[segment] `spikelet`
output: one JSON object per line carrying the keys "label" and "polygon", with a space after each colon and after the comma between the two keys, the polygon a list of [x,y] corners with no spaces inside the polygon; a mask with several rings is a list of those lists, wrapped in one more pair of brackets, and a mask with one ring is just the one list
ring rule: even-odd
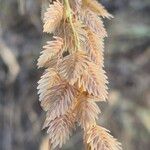
{"label": "spikelet", "polygon": [[105,74],[105,71],[101,69],[99,69],[99,67],[93,63],[90,63],[90,66],[85,70],[83,74],[78,81],[78,86],[83,88],[83,91],[87,91],[90,94],[96,96],[94,97],[99,97],[101,101],[105,101],[107,98],[107,88],[106,84],[108,83],[107,78]]}
{"label": "spikelet", "polygon": [[88,9],[86,9],[82,11],[81,12],[79,16],[79,17],[84,24],[91,29],[91,31],[98,35],[98,36],[103,38],[106,37],[107,37],[107,33],[105,27],[104,29],[104,25],[102,19],[95,14],[95,13]]}
{"label": "spikelet", "polygon": [[100,126],[94,125],[90,127],[86,133],[85,138],[85,140],[87,144],[87,149],[90,150],[122,150],[121,145],[121,143],[117,142],[117,140],[110,135],[108,130]]}
{"label": "spikelet", "polygon": [[71,84],[73,85],[79,78],[88,67],[89,60],[88,58],[84,52],[78,52],[67,56],[60,64],[58,69],[59,71],[60,76],[61,76]]}
{"label": "spikelet", "polygon": [[60,149],[64,143],[65,144],[67,140],[68,140],[72,133],[72,131],[74,127],[74,119],[75,121],[74,115],[70,114],[66,114],[66,115],[59,117],[47,123],[49,124],[47,124],[48,128],[47,132],[49,135],[49,137],[51,145],[51,149],[55,149],[58,146]]}
{"label": "spikelet", "polygon": [[114,17],[110,14],[108,12],[104,7],[104,6],[99,3],[95,0],[82,0],[83,2],[83,7],[87,7],[92,11],[100,16],[102,16],[104,18],[108,18],[109,19]]}
{"label": "spikelet", "polygon": [[104,38],[108,36],[101,17],[106,18],[110,18],[112,17],[102,5],[95,0],[55,0],[50,3],[49,7],[45,13],[43,23],[44,23],[43,31],[49,33],[53,33],[53,39],[44,46],[37,64],[39,68],[45,68],[44,73],[38,83],[38,88],[39,100],[43,109],[46,113],[46,118],[42,129],[46,128],[49,136],[50,150],[61,148],[71,136],[76,124],[78,124],[83,129],[85,146],[87,150],[121,150],[120,143],[116,139],[111,136],[107,130],[97,125],[98,116],[101,112],[97,102],[106,101],[108,93],[107,88],[108,81],[104,69]]}
{"label": "spikelet", "polygon": [[44,97],[43,98],[42,102],[41,100],[41,105],[45,111],[51,111],[55,110],[56,112],[56,114],[66,114],[64,113],[68,111],[67,110],[71,107],[76,95],[77,95],[77,93],[76,89],[67,83],[65,82],[61,82],[63,83],[59,83],[59,84],[54,86],[49,89],[48,90]]}
{"label": "spikelet", "polygon": [[48,8],[46,13],[44,15],[44,21],[43,32],[51,33],[55,31],[55,30],[59,25],[63,17],[63,6],[58,0],[55,2],[52,3],[54,4],[50,4],[49,8]]}
{"label": "spikelet", "polygon": [[41,78],[38,83],[39,84],[37,88],[39,90],[38,93],[39,95],[40,93],[39,100],[41,101],[45,98],[43,97],[47,95],[48,93],[49,95],[49,88],[50,88],[55,85],[56,85],[61,82],[61,80],[58,74],[55,69],[49,68],[45,71],[45,72]]}
{"label": "spikelet", "polygon": [[63,41],[63,39],[58,37],[54,37],[55,40],[47,42],[47,46],[46,44],[43,48],[44,49],[41,53],[41,55],[38,60],[38,64],[37,64],[39,68],[43,67],[47,68],[48,67],[52,68],[56,67],[59,57],[60,59],[62,55]]}
{"label": "spikelet", "polygon": [[83,44],[87,47],[85,48],[88,53],[89,58],[90,56],[91,61],[95,63],[95,64],[101,66],[99,67],[104,67],[104,58],[103,53],[104,47],[103,38],[100,38],[90,30],[87,29],[86,32],[87,30],[87,37],[86,42],[87,40],[86,44]]}
{"label": "spikelet", "polygon": [[76,105],[77,121],[79,124],[79,125],[85,129],[89,128],[91,125],[92,124],[98,119],[98,116],[100,113],[101,112],[98,106],[98,105],[94,102],[98,100],[95,98],[94,100],[94,97],[87,94],[88,93],[84,93],[80,96],[80,100],[77,106]]}

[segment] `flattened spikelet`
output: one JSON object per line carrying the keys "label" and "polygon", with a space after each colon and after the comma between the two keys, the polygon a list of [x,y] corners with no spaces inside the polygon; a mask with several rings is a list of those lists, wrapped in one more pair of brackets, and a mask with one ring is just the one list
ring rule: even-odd
{"label": "flattened spikelet", "polygon": [[58,1],[54,1],[53,4],[50,4],[48,9],[47,10],[47,11],[44,15],[44,21],[43,32],[51,33],[55,31],[55,30],[59,25],[63,17],[63,5],[57,0]]}
{"label": "flattened spikelet", "polygon": [[110,14],[108,12],[104,7],[103,5],[97,2],[97,0],[82,0],[84,5],[88,7],[90,10],[103,17],[104,18],[112,18],[114,17]]}
{"label": "flattened spikelet", "polygon": [[78,52],[67,56],[60,64],[58,70],[60,71],[58,71],[60,75],[61,76],[66,80],[72,85],[77,81],[77,78],[78,80],[83,73],[85,69],[86,70],[89,64],[87,63],[89,63],[89,59],[88,58],[84,52]]}
{"label": "flattened spikelet", "polygon": [[68,140],[72,133],[72,129],[74,128],[74,115],[70,114],[66,114],[66,115],[59,117],[49,122],[48,127],[47,133],[49,134],[49,138],[51,143],[51,149],[55,149],[57,147],[61,148],[63,144],[65,144],[67,140]]}
{"label": "flattened spikelet", "polygon": [[90,128],[89,129],[87,132],[86,136],[85,137],[86,140],[85,140],[89,148],[89,150],[122,150],[121,145],[114,137],[109,134],[109,131],[102,127],[95,125]]}
{"label": "flattened spikelet", "polygon": [[102,21],[100,17],[99,17],[93,12],[87,9],[86,9],[82,11],[80,15],[80,19],[83,21],[86,26],[90,28],[90,30],[96,34],[100,37],[102,38],[107,37],[107,33],[105,28],[104,27],[103,21]]}
{"label": "flattened spikelet", "polygon": [[67,22],[62,22],[58,27],[55,32],[55,36],[56,35],[60,37],[64,40],[64,43],[65,49],[63,50],[68,51],[72,51],[70,50],[74,49],[74,40],[73,42],[74,37],[71,35],[73,35],[72,30],[70,24],[66,23]]}
{"label": "flattened spikelet", "polygon": [[86,51],[87,51],[89,56],[93,62],[97,65],[102,68],[104,67],[104,59],[103,52],[104,48],[103,44],[103,40],[104,39],[100,38],[89,30],[87,30],[87,41],[85,45],[86,45]]}
{"label": "flattened spikelet", "polygon": [[65,114],[73,104],[74,101],[76,96],[77,96],[78,92],[74,87],[65,82],[61,82],[63,83],[60,83],[56,85],[55,85],[47,90],[47,93],[44,95],[42,100],[41,101],[41,105],[45,111],[47,111],[51,112],[55,111],[55,115],[58,116]]}
{"label": "flattened spikelet", "polygon": [[39,84],[37,88],[38,90],[38,94],[40,95],[39,97],[39,101],[42,101],[46,95],[50,93],[49,89],[53,86],[58,84],[62,81],[61,80],[58,74],[55,69],[48,68],[45,72],[41,78],[38,83]]}
{"label": "flattened spikelet", "polygon": [[90,124],[96,123],[96,121],[98,118],[98,114],[101,112],[98,106],[94,101],[94,99],[90,96],[86,96],[88,95],[83,94],[80,98],[78,106],[76,111],[77,113],[77,120],[79,124],[80,125],[85,129],[90,127],[92,125]]}
{"label": "flattened spikelet", "polygon": [[81,77],[78,81],[78,85],[80,89],[81,86],[85,92],[86,91],[90,94],[94,96],[99,97],[100,101],[105,101],[107,98],[108,93],[107,90],[107,85],[108,81],[107,80],[107,76],[105,75],[105,71],[101,69],[99,69],[99,67],[93,63],[91,63],[87,69],[86,69]]}
{"label": "flattened spikelet", "polygon": [[56,65],[58,61],[58,60],[62,55],[63,41],[64,40],[58,37],[54,37],[55,40],[47,42],[47,46],[46,44],[43,48],[43,51],[41,52],[41,56],[39,57],[38,62],[37,64],[39,68],[44,67],[46,68],[49,67],[53,68],[57,66]]}

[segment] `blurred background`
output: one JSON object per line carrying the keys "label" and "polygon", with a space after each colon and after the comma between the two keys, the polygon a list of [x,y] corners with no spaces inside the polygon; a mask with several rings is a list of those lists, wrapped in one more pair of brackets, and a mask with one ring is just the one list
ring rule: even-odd
{"label": "blurred background", "polygon": [[[109,129],[116,138],[122,143],[124,150],[150,150],[150,1],[148,0],[100,0],[115,17],[112,21],[106,20],[105,21],[109,36],[105,42],[106,46],[105,51],[105,66],[109,80],[109,104],[100,104],[103,113],[100,117],[99,123]],[[36,87],[43,70],[38,70],[36,64],[44,39],[47,36],[42,33],[41,12],[41,6],[46,7],[42,4],[42,0],[0,0],[0,150],[48,150],[48,142],[46,134],[46,131],[41,131],[41,127],[44,120],[44,113],[42,110],[38,101],[38,97]],[[71,139],[63,148],[63,150],[83,150],[82,139],[82,132],[79,128]]]}

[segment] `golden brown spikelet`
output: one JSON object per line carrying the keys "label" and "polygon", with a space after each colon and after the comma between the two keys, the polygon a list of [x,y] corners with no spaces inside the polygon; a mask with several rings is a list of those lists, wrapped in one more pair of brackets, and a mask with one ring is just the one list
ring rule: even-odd
{"label": "golden brown spikelet", "polygon": [[95,123],[98,118],[99,113],[101,112],[98,106],[94,100],[94,97],[91,96],[86,94],[87,93],[83,93],[80,97],[80,99],[76,107],[76,110],[75,110],[77,114],[77,121],[81,127],[85,129],[90,127],[91,125],[91,124]]}
{"label": "golden brown spikelet", "polygon": [[71,35],[73,34],[70,24],[69,24],[66,22],[61,22],[61,24],[57,27],[55,33],[53,34],[62,38],[64,42],[64,51],[72,51],[74,47],[74,42],[73,41],[74,37]]}
{"label": "golden brown spikelet", "polygon": [[85,45],[86,45],[86,51],[87,51],[89,56],[91,60],[92,61],[97,65],[101,66],[99,67],[104,67],[104,55],[103,57],[104,45],[103,38],[100,38],[90,30],[86,30],[87,32],[87,41]]}
{"label": "golden brown spikelet", "polygon": [[43,32],[51,33],[55,31],[55,30],[59,25],[63,17],[63,5],[57,0],[58,1],[54,1],[53,4],[50,4],[48,9],[47,10],[47,11],[44,15],[44,21]]}
{"label": "golden brown spikelet", "polygon": [[97,125],[98,116],[101,112],[97,102],[106,101],[108,93],[107,88],[108,83],[106,74],[104,70],[104,39],[107,35],[103,22],[100,17],[107,18],[112,17],[102,5],[95,0],[56,0],[51,2],[44,16],[44,32],[53,33],[53,39],[44,46],[38,61],[38,68],[45,68],[45,71],[38,83],[38,88],[39,100],[43,109],[46,113],[46,117],[43,128],[47,128],[47,133],[49,134],[50,144],[50,150],[61,148],[69,138],[73,131],[71,130],[75,128],[76,122],[83,129],[85,146],[87,150],[121,150],[120,143],[116,139],[111,136],[107,130]]}
{"label": "golden brown spikelet", "polygon": [[58,84],[62,81],[61,80],[58,74],[55,69],[48,68],[42,76],[38,83],[39,84],[37,88],[39,90],[38,93],[39,95],[40,93],[39,100],[42,101],[44,97],[44,96],[48,94],[49,93],[49,89],[53,86]]}
{"label": "golden brown spikelet", "polygon": [[89,66],[85,71],[84,69],[83,75],[79,78],[78,83],[79,88],[82,87],[83,89],[83,91],[87,91],[90,94],[96,96],[94,97],[99,97],[100,101],[105,101],[107,98],[107,93],[108,95],[107,89],[107,85],[108,81],[107,80],[107,75],[106,77],[105,72],[104,70],[99,68],[98,66],[91,62]]}
{"label": "golden brown spikelet", "polygon": [[72,133],[72,131],[74,127],[74,122],[75,120],[74,115],[70,114],[66,114],[66,115],[59,117],[58,117],[53,120],[49,122],[48,122],[47,126],[48,128],[47,133],[49,134],[49,138],[51,143],[51,149],[55,149],[57,147],[61,148],[63,144],[65,144],[67,140],[69,140],[70,137]]}
{"label": "golden brown spikelet", "polygon": [[41,101],[41,105],[45,111],[55,111],[56,116],[59,116],[65,114],[72,106],[76,96],[77,96],[78,92],[74,87],[65,82],[60,82],[59,84],[55,85],[48,89],[44,96],[43,95],[43,99]]}
{"label": "golden brown spikelet", "polygon": [[72,85],[76,82],[83,73],[88,67],[89,60],[86,54],[82,51],[83,52],[79,52],[71,54],[66,57],[65,58],[62,62],[61,61],[59,67],[58,65],[59,74]]}
{"label": "golden brown spikelet", "polygon": [[38,64],[37,64],[39,68],[43,67],[47,68],[48,67],[52,67],[52,68],[57,65],[58,60],[59,60],[60,57],[61,59],[62,54],[63,43],[63,39],[58,37],[54,37],[55,40],[47,42],[47,46],[46,44],[43,48],[43,52],[42,50],[41,55],[38,60]]}
{"label": "golden brown spikelet", "polygon": [[88,9],[84,9],[86,10],[81,11],[80,16],[79,16],[82,21],[82,23],[83,21],[85,25],[90,28],[91,31],[96,34],[100,37],[102,38],[107,37],[107,33],[105,27],[104,29],[104,25],[102,19],[96,14],[90,10]]}
{"label": "golden brown spikelet", "polygon": [[87,7],[94,12],[99,15],[103,17],[104,18],[112,18],[114,17],[110,14],[108,12],[104,7],[103,5],[97,2],[97,0],[82,0],[83,2],[83,6],[86,7]]}
{"label": "golden brown spikelet", "polygon": [[88,146],[87,146],[89,150],[122,150],[121,145],[121,143],[117,142],[117,140],[110,135],[108,130],[100,126],[94,125],[92,126],[90,126],[92,127],[88,129],[85,136],[85,140]]}

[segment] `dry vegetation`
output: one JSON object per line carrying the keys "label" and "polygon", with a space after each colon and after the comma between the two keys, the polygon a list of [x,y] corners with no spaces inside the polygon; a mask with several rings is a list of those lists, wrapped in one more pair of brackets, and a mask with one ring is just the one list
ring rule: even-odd
{"label": "dry vegetation", "polygon": [[[149,60],[150,56],[150,32],[149,27],[150,23],[149,16],[149,11],[150,7],[149,0],[131,0],[133,1],[126,0],[120,1],[103,0],[101,1],[115,17],[109,24],[106,23],[108,31],[108,39],[106,40],[105,57],[105,66],[109,81],[109,98],[110,107],[105,104],[100,105],[103,113],[100,117],[99,124],[112,131],[113,135],[122,142],[124,149],[131,150],[149,150],[150,145],[149,141],[150,133],[150,127],[149,122],[150,110],[149,112],[150,104],[149,100],[150,96],[149,90],[150,80]],[[42,74],[42,71],[37,71],[36,65],[38,56],[43,44],[47,38],[42,38],[42,30],[40,12],[41,1],[30,0],[26,0],[26,3],[18,3],[24,1],[12,0],[0,0],[0,72],[0,149],[5,150],[16,150],[37,149],[46,150],[47,146],[47,139],[46,135],[42,135],[41,127],[44,120],[38,101],[37,91],[36,89],[38,80]],[[77,129],[77,131],[71,139],[63,148],[64,150],[79,149],[82,147],[82,133],[80,129]],[[43,3],[43,8],[46,8]]]}
{"label": "dry vegetation", "polygon": [[98,117],[101,111],[96,102],[104,102],[108,98],[107,85],[108,83],[106,74],[104,70],[104,39],[107,35],[102,19],[103,18],[113,18],[103,6],[95,0],[91,1],[87,0],[67,0],[59,1],[52,1],[44,14],[44,19],[43,32],[49,33],[53,33],[53,39],[46,44],[41,52],[41,55],[38,60],[38,68],[45,68],[45,71],[39,82],[38,90],[39,98],[43,110],[46,111],[46,117],[43,129],[47,128],[47,132],[49,136],[50,149],[60,148],[70,139],[73,129],[75,129],[77,123],[83,130],[83,141],[87,150],[121,150],[121,144],[114,138],[110,135],[108,130],[97,124]]}

